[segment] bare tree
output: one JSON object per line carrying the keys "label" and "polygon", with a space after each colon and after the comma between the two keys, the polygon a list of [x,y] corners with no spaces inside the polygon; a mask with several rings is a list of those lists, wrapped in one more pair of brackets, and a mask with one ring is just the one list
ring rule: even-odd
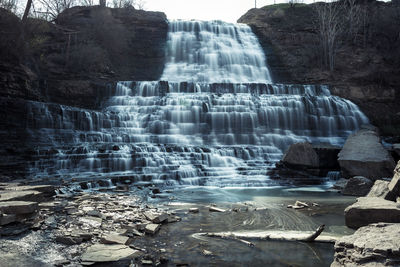
{"label": "bare tree", "polygon": [[0,0],[0,7],[5,9],[7,10],[15,13],[17,8],[18,0]]}
{"label": "bare tree", "polygon": [[113,7],[116,8],[122,8],[133,7],[137,9],[144,9],[145,1],[143,0],[113,0]]}
{"label": "bare tree", "polygon": [[319,36],[321,51],[322,65],[326,67],[331,71],[333,71],[335,64],[335,58],[338,45],[338,38],[342,31],[342,19],[341,15],[343,10],[341,2],[331,2],[329,3],[317,3],[313,5],[316,12],[317,18],[317,28]]}
{"label": "bare tree", "polygon": [[99,0],[99,2],[100,6],[105,7],[106,5],[106,0]]}
{"label": "bare tree", "polygon": [[95,5],[95,1],[93,0],[81,0],[79,3],[80,5],[85,6],[93,6]]}
{"label": "bare tree", "polygon": [[358,0],[345,0],[344,4],[344,8],[345,10],[344,15],[346,16],[347,24],[348,22],[347,34],[349,41],[353,44],[355,44],[357,40],[357,36],[360,26],[362,19],[362,9],[360,5],[355,2]]}
{"label": "bare tree", "polygon": [[76,4],[76,0],[38,0],[38,1],[42,6],[44,8],[45,12],[49,14],[52,20],[56,19],[59,14],[66,9],[71,7],[75,5]]}
{"label": "bare tree", "polygon": [[22,19],[23,24],[26,20],[29,14],[32,4],[32,0],[28,0],[26,5],[24,13]]}

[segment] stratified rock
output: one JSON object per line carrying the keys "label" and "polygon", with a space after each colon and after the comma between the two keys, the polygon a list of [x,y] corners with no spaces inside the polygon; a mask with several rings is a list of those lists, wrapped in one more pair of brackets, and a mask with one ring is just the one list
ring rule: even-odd
{"label": "stratified rock", "polygon": [[17,221],[17,216],[14,214],[9,214],[11,215],[5,214],[0,214],[0,226],[6,225]]}
{"label": "stratified rock", "polygon": [[1,191],[0,194],[0,201],[36,201],[40,200],[43,196],[43,193],[42,193],[38,191],[26,190],[28,191]]}
{"label": "stratified rock", "polygon": [[396,200],[392,198],[388,187],[389,183],[388,181],[380,180],[376,180],[374,184],[371,189],[367,195],[367,197],[377,197],[382,198],[388,200]]}
{"label": "stratified rock", "polygon": [[198,213],[199,212],[199,208],[190,208],[189,211],[191,213]]}
{"label": "stratified rock", "polygon": [[16,201],[10,201],[6,202],[0,202],[0,211],[7,214],[27,214],[34,213],[38,208],[38,203],[34,202]]}
{"label": "stratified rock", "polygon": [[392,223],[400,223],[400,204],[395,202],[386,200],[381,198],[373,197],[362,197],[357,199],[357,202],[350,206],[345,209],[345,221],[347,226],[351,228],[358,228],[373,223],[383,222]]}
{"label": "stratified rock", "polygon": [[115,233],[111,233],[101,238],[101,243],[106,244],[115,244],[128,245],[127,242],[128,244],[129,237],[120,235],[121,234]]}
{"label": "stratified rock", "polygon": [[373,224],[360,228],[352,235],[343,237],[335,243],[335,252],[334,261],[330,267],[349,266],[400,266],[400,224],[395,224],[379,223],[377,224]]}
{"label": "stratified rock", "polygon": [[347,178],[357,176],[363,176],[373,180],[393,176],[393,170],[395,166],[394,160],[385,148],[383,147],[377,134],[374,130],[368,129],[362,129],[348,138],[339,155],[339,162],[343,176]]}
{"label": "stratified rock", "polygon": [[357,196],[363,196],[367,195],[373,185],[373,183],[370,179],[360,176],[355,176],[357,177],[350,178],[347,182],[342,191],[343,196],[344,195]]}
{"label": "stratified rock", "polygon": [[134,257],[139,251],[131,249],[127,246],[123,245],[109,245],[99,244],[95,244],[90,246],[82,256],[81,260],[85,262],[113,262],[122,260]]}
{"label": "stratified rock", "polygon": [[298,143],[291,145],[285,153],[282,160],[283,163],[289,166],[295,167],[298,166],[309,168],[318,168],[319,166],[319,158],[316,152],[310,143]]}

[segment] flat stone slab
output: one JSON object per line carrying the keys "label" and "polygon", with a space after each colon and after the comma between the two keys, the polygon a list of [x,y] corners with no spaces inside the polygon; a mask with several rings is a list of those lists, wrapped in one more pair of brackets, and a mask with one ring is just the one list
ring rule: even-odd
{"label": "flat stone slab", "polygon": [[9,186],[5,187],[5,190],[22,191],[37,191],[47,193],[55,193],[55,187],[52,185],[30,185],[18,186],[12,185],[14,186]]}
{"label": "flat stone slab", "polygon": [[10,201],[8,202],[0,202],[0,210],[2,213],[9,214],[27,214],[35,212],[38,208],[38,203],[34,202],[18,201]]}
{"label": "flat stone slab", "polygon": [[357,202],[350,206],[345,209],[345,220],[348,227],[357,229],[358,228],[373,223],[383,222],[390,223],[400,223],[400,203],[395,202],[386,200],[382,198],[374,197],[361,197],[357,199]]}
{"label": "flat stone slab", "polygon": [[129,237],[120,235],[121,234],[115,233],[111,233],[101,238],[100,242],[104,244],[115,244],[128,245],[127,242],[128,244]]}
{"label": "flat stone slab", "polygon": [[40,197],[43,193],[42,192],[29,190],[25,191],[14,191],[9,190],[5,191],[1,191],[0,194],[0,202],[7,201],[33,201]]}
{"label": "flat stone slab", "polygon": [[160,225],[158,224],[148,224],[144,227],[146,228],[144,229],[146,233],[150,234],[154,234],[157,233],[160,227]]}
{"label": "flat stone slab", "polygon": [[82,256],[81,259],[84,262],[113,262],[134,257],[140,251],[132,249],[127,246],[123,245],[112,245],[98,244],[94,244],[88,248]]}
{"label": "flat stone slab", "polygon": [[379,224],[373,224],[360,228],[353,235],[341,237],[335,244],[335,252],[334,261],[330,267],[343,266],[400,266],[400,224],[377,223]]}

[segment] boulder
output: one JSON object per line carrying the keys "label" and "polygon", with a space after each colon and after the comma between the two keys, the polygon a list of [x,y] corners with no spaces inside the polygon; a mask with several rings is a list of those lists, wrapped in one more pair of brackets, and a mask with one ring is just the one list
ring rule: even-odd
{"label": "boulder", "polygon": [[389,190],[388,185],[389,185],[389,181],[380,180],[376,180],[374,184],[371,189],[367,195],[367,197],[377,197],[385,199],[394,201],[396,199],[393,199],[392,195]]}
{"label": "boulder", "polygon": [[395,163],[392,157],[382,145],[376,131],[369,129],[361,129],[361,130],[352,135],[348,138],[339,155],[338,159],[343,177],[347,178],[357,176],[363,176],[373,180],[393,176],[393,170],[395,166]]}
{"label": "boulder", "polygon": [[335,244],[335,251],[334,260],[331,267],[348,266],[400,266],[400,224],[377,223],[379,224],[373,224],[360,228],[353,235],[341,237]]}
{"label": "boulder", "polygon": [[357,199],[357,202],[350,206],[345,209],[345,222],[348,227],[357,229],[358,228],[373,223],[383,222],[392,223],[400,223],[400,203],[395,202],[376,197],[362,197]]}
{"label": "boulder", "polygon": [[355,176],[357,177],[350,178],[345,185],[342,191],[341,191],[343,195],[358,196],[363,196],[367,195],[373,185],[373,183],[370,179],[360,176]]}
{"label": "boulder", "polygon": [[113,262],[122,260],[134,257],[140,251],[132,249],[127,246],[123,245],[112,245],[98,244],[94,244],[88,248],[82,256],[81,259],[84,262]]}
{"label": "boulder", "polygon": [[316,168],[320,167],[319,166],[319,158],[316,152],[310,143],[295,143],[297,144],[292,144],[285,153],[283,157],[282,162],[286,165],[290,167]]}
{"label": "boulder", "polygon": [[38,203],[34,202],[16,201],[10,201],[6,202],[0,202],[0,211],[7,214],[30,214],[35,212],[38,208]]}

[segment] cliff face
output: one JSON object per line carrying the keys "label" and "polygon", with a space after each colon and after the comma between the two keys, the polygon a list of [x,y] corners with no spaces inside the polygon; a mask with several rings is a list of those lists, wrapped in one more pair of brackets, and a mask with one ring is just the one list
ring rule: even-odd
{"label": "cliff face", "polygon": [[274,82],[310,84],[327,84],[332,86],[331,90],[333,94],[349,99],[358,104],[370,119],[372,123],[376,125],[387,135],[400,135],[400,106],[398,105],[400,86],[400,4],[393,2],[386,3],[373,1],[369,1],[364,7],[371,16],[368,21],[368,33],[363,35],[361,28],[355,43],[340,42],[337,50],[335,70],[331,72],[322,68],[320,62],[318,35],[315,10],[312,5],[297,5],[293,7],[284,4],[268,6],[258,9],[251,9],[237,21],[250,25],[258,37],[267,55],[267,62],[272,71]]}
{"label": "cliff face", "polygon": [[2,35],[0,42],[1,53],[0,64],[0,97],[35,100],[88,108],[96,108],[99,99],[106,83],[121,80],[157,80],[162,74],[164,62],[164,51],[167,34],[168,26],[165,14],[158,12],[148,12],[131,8],[123,9],[97,7],[76,7],[66,10],[60,14],[54,24],[39,19],[30,19],[24,27],[19,19],[12,14],[4,10],[0,10],[0,28]]}

